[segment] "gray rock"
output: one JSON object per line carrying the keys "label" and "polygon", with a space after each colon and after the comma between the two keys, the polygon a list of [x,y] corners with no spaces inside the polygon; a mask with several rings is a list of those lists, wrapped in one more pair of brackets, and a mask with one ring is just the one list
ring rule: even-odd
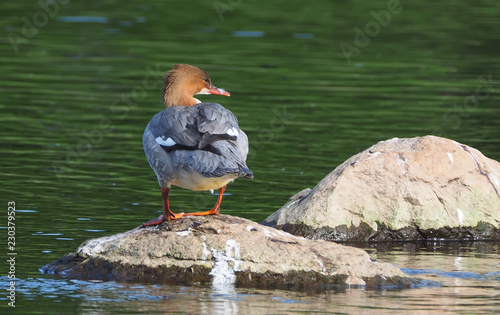
{"label": "gray rock", "polygon": [[400,270],[388,263],[372,261],[366,252],[359,249],[321,240],[315,241],[296,236],[240,218],[225,215],[204,217],[185,217],[179,220],[164,223],[158,227],[137,228],[127,232],[86,241],[73,253],[67,255],[55,262],[41,268],[42,273],[72,278],[191,285],[234,285],[240,287],[248,287],[272,289],[284,289],[317,291],[339,286],[388,286],[405,287],[419,284],[418,280],[406,276]]}
{"label": "gray rock", "polygon": [[276,227],[296,235],[302,235],[308,238],[341,241],[424,240],[429,239],[500,239],[500,163],[486,157],[478,150],[448,139],[431,136],[408,139],[396,138],[381,142],[350,158],[325,177],[313,190],[301,192],[280,209],[265,220],[263,224]]}

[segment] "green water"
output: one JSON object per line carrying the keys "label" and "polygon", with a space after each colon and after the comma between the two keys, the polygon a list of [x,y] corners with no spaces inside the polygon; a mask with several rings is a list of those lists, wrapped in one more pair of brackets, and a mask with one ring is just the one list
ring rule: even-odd
{"label": "green water", "polygon": [[[86,306],[78,310],[116,311],[106,299],[114,285],[98,287],[72,283],[39,275],[38,268],[75,249],[83,240],[129,230],[158,215],[161,208],[161,197],[155,176],[142,152],[142,132],[153,115],[162,109],[160,86],[163,74],[176,63],[189,63],[206,69],[214,84],[231,92],[231,97],[199,96],[201,100],[218,102],[235,113],[251,142],[248,164],[256,176],[253,181],[241,179],[230,185],[222,204],[222,212],[260,221],[283,205],[292,194],[315,184],[347,158],[381,140],[432,134],[447,137],[477,148],[489,157],[500,161],[499,133],[500,129],[499,4],[495,1],[399,1],[301,1],[255,1],[233,0],[199,1],[57,1],[45,7],[36,1],[7,2],[0,5],[0,69],[0,128],[1,134],[0,195],[4,210],[1,234],[7,247],[7,202],[16,202],[16,274],[21,281],[16,303],[26,313],[36,313],[41,302],[54,312],[75,311],[74,303]],[[209,209],[217,198],[207,193],[195,193],[174,187],[171,204],[174,211],[196,211]],[[127,300],[120,312],[133,311],[141,298],[123,298],[139,294],[133,289],[109,300]],[[218,299],[203,298],[211,292],[189,289],[186,295],[216,306]],[[369,297],[359,298],[344,312],[374,307]],[[391,309],[394,297],[380,297],[381,304],[376,307]],[[280,300],[303,301],[300,297],[289,298],[288,293],[270,292]],[[498,259],[498,243],[491,243],[491,256],[476,259]],[[7,282],[8,263],[0,263],[0,276]],[[315,311],[315,302],[298,306],[300,311]],[[498,299],[498,280],[489,292]],[[328,305],[337,298],[315,297]],[[486,270],[473,267],[466,269],[482,275]],[[263,305],[283,305],[266,298]],[[7,299],[0,296],[1,307],[6,309]],[[184,292],[179,289],[158,288],[168,292]],[[1,256],[7,259],[9,250],[6,246]],[[187,299],[180,293],[175,298],[182,302]],[[404,261],[404,250],[396,255]],[[338,298],[352,296],[344,291]],[[480,298],[478,305],[492,299]],[[85,305],[87,298],[98,302]],[[402,263],[399,268],[413,268]]]}

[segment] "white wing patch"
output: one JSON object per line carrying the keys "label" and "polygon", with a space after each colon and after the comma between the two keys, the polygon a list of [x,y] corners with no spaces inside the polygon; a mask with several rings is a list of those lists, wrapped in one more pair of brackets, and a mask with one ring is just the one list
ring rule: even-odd
{"label": "white wing patch", "polygon": [[234,136],[237,137],[239,132],[238,131],[235,127],[230,128],[226,133],[230,136]]}
{"label": "white wing patch", "polygon": [[165,140],[163,135],[159,137],[155,138],[155,140],[159,145],[166,146],[172,146],[176,145],[176,142],[172,139],[170,137]]}

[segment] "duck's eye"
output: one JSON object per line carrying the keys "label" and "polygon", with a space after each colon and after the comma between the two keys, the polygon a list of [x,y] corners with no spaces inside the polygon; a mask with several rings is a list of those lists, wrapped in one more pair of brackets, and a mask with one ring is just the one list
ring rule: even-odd
{"label": "duck's eye", "polygon": [[203,80],[207,83],[209,83],[209,80],[206,76]]}

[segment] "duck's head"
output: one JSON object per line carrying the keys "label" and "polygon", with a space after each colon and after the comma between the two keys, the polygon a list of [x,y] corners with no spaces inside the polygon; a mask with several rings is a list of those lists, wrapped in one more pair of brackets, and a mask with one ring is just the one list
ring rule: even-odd
{"label": "duck's head", "polygon": [[186,64],[176,64],[172,70],[168,71],[165,77],[165,83],[163,89],[163,100],[166,107],[183,105],[184,106],[196,105],[199,101],[193,97],[197,94],[212,94],[230,96],[230,93],[213,85],[209,76],[206,71],[194,66]]}

